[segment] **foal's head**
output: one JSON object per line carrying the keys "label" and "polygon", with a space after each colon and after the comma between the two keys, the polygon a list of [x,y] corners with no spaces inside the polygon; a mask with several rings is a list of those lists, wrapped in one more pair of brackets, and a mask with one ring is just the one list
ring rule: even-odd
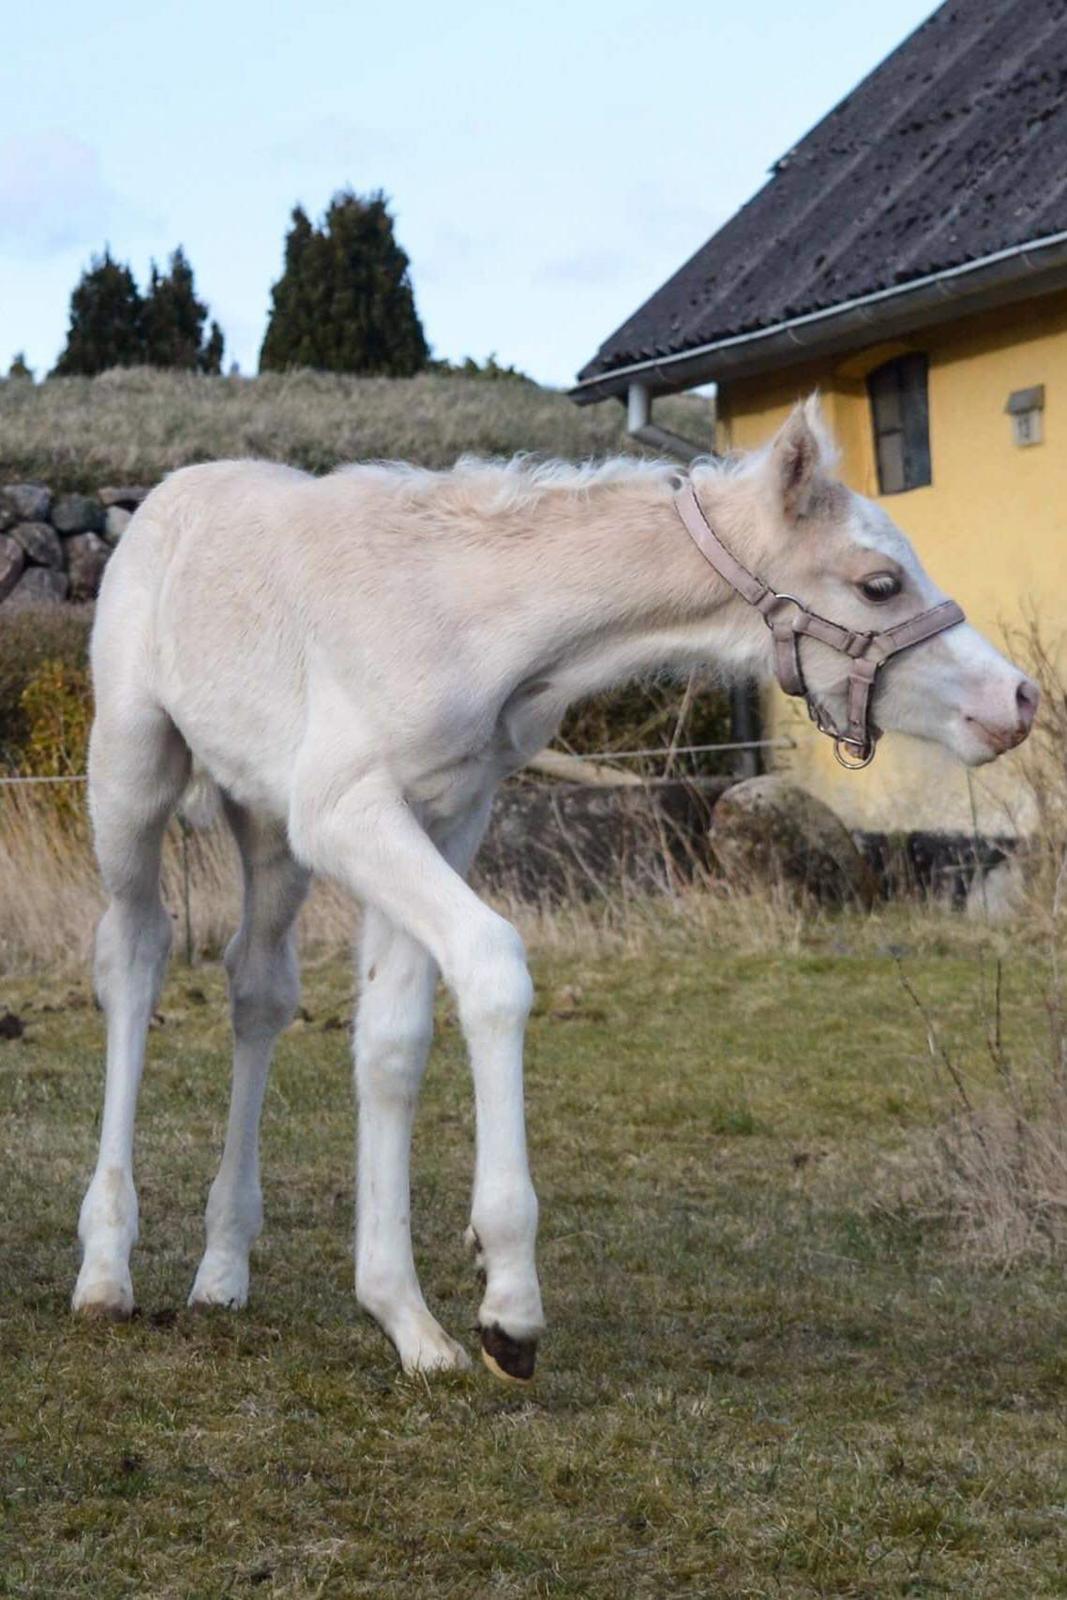
{"label": "foal's head", "polygon": [[[778,435],[745,473],[751,489],[750,526],[756,570],[775,590],[795,596],[810,610],[857,632],[883,631],[934,606],[947,598],[925,571],[910,543],[880,506],[847,488],[835,475],[836,453],[814,398],[796,407]],[[873,702],[872,732],[899,731],[942,744],[968,765],[982,765],[1023,741],[1030,730],[1038,703],[1038,687],[969,624],[961,623],[894,656],[880,671]],[[848,659],[817,639],[805,638],[800,648],[807,689],[841,727],[846,717]]]}

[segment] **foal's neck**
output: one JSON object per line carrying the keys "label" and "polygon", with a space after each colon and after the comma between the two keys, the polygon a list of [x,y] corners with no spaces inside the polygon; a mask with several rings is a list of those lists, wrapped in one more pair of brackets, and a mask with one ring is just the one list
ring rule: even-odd
{"label": "foal's neck", "polygon": [[[538,535],[528,548],[524,581],[530,595],[540,664],[556,659],[579,680],[578,694],[651,670],[715,664],[724,669],[750,671],[762,645],[762,628],[753,630],[746,610],[699,553],[676,511],[672,480],[635,469],[634,478],[550,492],[537,512]],[[742,555],[751,547],[751,509],[745,485],[710,469],[698,477],[698,492],[707,512]]]}

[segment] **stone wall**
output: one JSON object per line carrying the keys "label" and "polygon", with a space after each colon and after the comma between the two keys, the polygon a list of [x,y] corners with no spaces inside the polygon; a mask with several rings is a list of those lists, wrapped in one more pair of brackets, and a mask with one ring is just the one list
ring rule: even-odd
{"label": "stone wall", "polygon": [[73,493],[55,495],[45,484],[23,483],[0,487],[0,606],[47,601],[85,601],[94,599],[107,561],[134,511],[149,491],[143,486],[102,487],[95,496]]}

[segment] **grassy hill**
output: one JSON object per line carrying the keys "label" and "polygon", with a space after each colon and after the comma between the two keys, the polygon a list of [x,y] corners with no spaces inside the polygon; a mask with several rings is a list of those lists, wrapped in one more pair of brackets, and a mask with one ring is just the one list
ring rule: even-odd
{"label": "grassy hill", "polygon": [[[198,461],[250,455],[284,461],[315,471],[327,471],[342,461],[398,457],[434,467],[448,466],[463,452],[508,456],[520,450],[583,459],[637,448],[626,439],[624,410],[615,402],[579,409],[563,393],[520,380],[426,374],[410,379],[361,378],[312,372],[241,377],[212,377],[148,369],[118,369],[94,379],[52,379],[37,385],[21,381],[0,381],[0,481],[39,480],[64,489],[91,489],[110,482],[153,482],[176,467]],[[681,397],[661,404],[663,423],[711,445],[711,403],[697,397]]]}

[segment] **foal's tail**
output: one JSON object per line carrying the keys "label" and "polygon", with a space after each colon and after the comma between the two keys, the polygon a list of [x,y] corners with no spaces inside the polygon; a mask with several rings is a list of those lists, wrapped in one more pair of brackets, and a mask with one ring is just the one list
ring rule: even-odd
{"label": "foal's tail", "polygon": [[218,821],[221,814],[221,796],[218,786],[205,769],[194,761],[190,780],[178,805],[178,816],[191,828],[202,831],[208,829]]}

